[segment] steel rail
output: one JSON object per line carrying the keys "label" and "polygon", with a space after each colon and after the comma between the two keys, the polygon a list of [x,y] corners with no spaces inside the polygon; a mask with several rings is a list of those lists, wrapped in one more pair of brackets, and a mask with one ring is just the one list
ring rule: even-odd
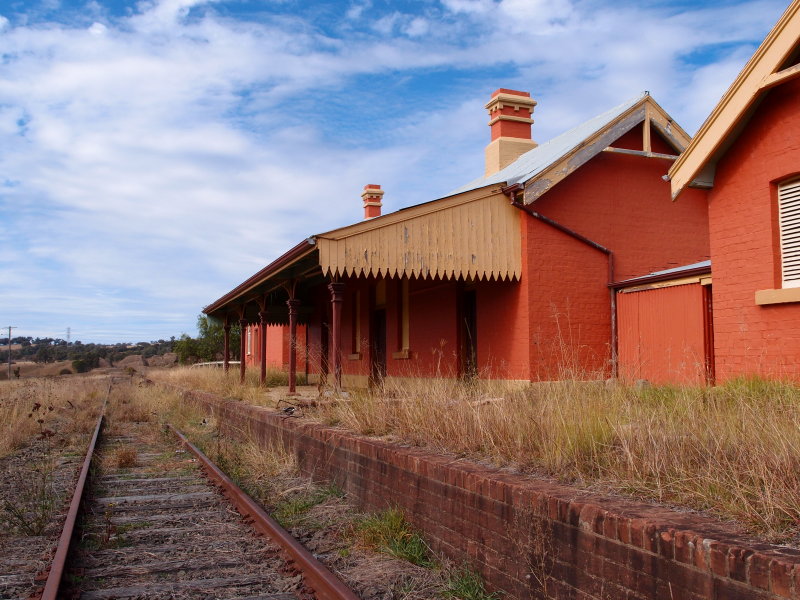
{"label": "steel rail", "polygon": [[169,428],[177,435],[182,442],[198,459],[210,477],[221,485],[223,491],[242,515],[252,520],[254,526],[258,531],[279,544],[290,556],[295,561],[295,565],[302,573],[308,586],[312,589],[319,600],[359,600],[357,595],[332,573],[301,544],[287,532],[241,489],[204,454],[170,423]]}
{"label": "steel rail", "polygon": [[96,445],[104,420],[105,402],[90,442],[69,508],[59,541],[47,578],[44,588],[39,598],[43,600],[57,600],[60,586],[78,514]]}

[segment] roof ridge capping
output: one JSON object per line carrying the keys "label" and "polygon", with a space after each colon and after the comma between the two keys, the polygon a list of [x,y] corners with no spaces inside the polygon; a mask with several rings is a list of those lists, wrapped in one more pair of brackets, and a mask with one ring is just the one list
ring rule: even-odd
{"label": "roof ridge capping", "polygon": [[455,195],[490,185],[504,183],[508,185],[526,183],[525,203],[530,203],[556,184],[551,181],[545,181],[543,176],[552,167],[561,161],[572,156],[576,159],[565,176],[600,152],[616,139],[650,116],[651,120],[680,151],[689,143],[689,135],[660,107],[647,90],[636,96],[586,121],[530,150],[501,170],[487,177],[481,177],[452,191],[449,195]]}
{"label": "roof ridge capping", "polygon": [[685,150],[669,170],[673,199],[688,186],[709,188],[713,183],[714,167],[719,156],[727,147],[727,142],[736,132],[737,124],[765,91],[778,84],[800,74],[800,69],[791,66],[783,71],[777,71],[796,49],[800,40],[800,0],[793,0],[748,61],[701,126]]}

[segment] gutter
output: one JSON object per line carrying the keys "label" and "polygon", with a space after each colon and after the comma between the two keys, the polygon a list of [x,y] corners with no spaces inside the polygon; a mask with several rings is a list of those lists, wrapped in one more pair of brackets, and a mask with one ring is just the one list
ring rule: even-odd
{"label": "gutter", "polygon": [[525,212],[534,218],[554,228],[588,246],[605,254],[608,259],[608,283],[610,298],[611,324],[611,355],[612,377],[616,379],[618,372],[618,336],[616,291],[613,286],[614,278],[614,255],[613,251],[565,226],[558,222],[535,211],[527,205],[517,200],[517,193],[524,189],[522,184],[516,183],[501,189],[502,193],[507,196],[513,206]]}
{"label": "gutter", "polygon": [[316,245],[316,237],[313,236],[308,238],[288,251],[220,298],[203,308],[202,312],[208,315],[217,311],[227,304],[274,274],[312,251]]}
{"label": "gutter", "polygon": [[678,279],[711,274],[712,271],[710,266],[704,266],[685,270],[639,277],[609,284],[609,287],[616,289],[653,283]]}

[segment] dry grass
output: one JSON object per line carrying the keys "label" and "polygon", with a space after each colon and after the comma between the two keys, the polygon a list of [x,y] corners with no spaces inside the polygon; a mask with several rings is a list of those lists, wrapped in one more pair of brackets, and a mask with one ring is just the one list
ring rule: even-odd
{"label": "dry grass", "polygon": [[130,468],[138,465],[138,456],[135,448],[121,447],[115,450],[113,462],[117,468]]}
{"label": "dry grass", "polygon": [[[691,387],[636,387],[573,379],[522,386],[482,381],[429,380],[389,382],[378,392],[352,392],[349,399],[321,405],[315,413],[304,413],[330,424],[336,424],[366,435],[389,436],[432,449],[477,457],[578,485],[707,511],[745,524],[750,530],[776,542],[796,538],[800,529],[800,389],[793,384],[744,378],[715,388]],[[254,378],[241,387],[235,373],[226,378],[222,372],[173,369],[167,373],[172,383],[207,390],[264,406],[262,391]]]}
{"label": "dry grass", "polygon": [[285,372],[275,369],[269,369],[267,373],[266,386],[261,386],[259,382],[259,371],[255,369],[247,369],[244,385],[240,383],[238,368],[234,368],[226,375],[221,368],[178,367],[173,369],[165,370],[153,370],[148,375],[157,381],[193,389],[203,390],[228,398],[238,399],[253,405],[262,406],[272,406],[272,401],[267,396],[265,388],[288,385],[288,377]]}
{"label": "dry grass", "polygon": [[435,382],[413,388],[404,387],[354,395],[353,401],[328,407],[323,418],[364,434],[396,436],[410,442],[445,451],[477,456],[530,471],[541,472],[567,482],[613,490],[640,497],[712,511],[724,518],[732,518],[747,524],[750,529],[777,540],[796,535],[800,524],[800,390],[795,385],[753,379],[736,381],[716,388],[636,387],[573,380],[535,384],[527,388],[495,387],[486,382],[469,383]]}
{"label": "dry grass", "polygon": [[69,447],[93,428],[101,405],[108,388],[108,381],[92,377],[72,377],[53,379],[48,378],[15,380],[0,382],[0,457],[5,456],[28,443],[31,439],[42,438],[51,439],[55,442]]}

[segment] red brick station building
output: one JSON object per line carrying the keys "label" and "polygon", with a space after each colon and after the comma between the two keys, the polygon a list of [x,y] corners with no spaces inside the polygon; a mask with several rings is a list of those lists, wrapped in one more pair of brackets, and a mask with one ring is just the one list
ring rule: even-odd
{"label": "red brick station building", "polygon": [[800,375],[800,187],[800,0],[789,8],[692,140],[647,92],[541,144],[530,136],[536,102],[525,92],[499,88],[487,103],[491,134],[484,175],[441,198],[382,215],[382,188],[366,184],[362,193],[364,220],[343,228],[312,235],[203,310],[208,316],[243,327],[241,374],[247,366],[275,366],[306,374],[309,382],[333,386],[364,386],[383,378],[478,377],[519,381],[551,380],[564,377],[642,379],[657,383],[710,383],[750,374],[796,378]]}

